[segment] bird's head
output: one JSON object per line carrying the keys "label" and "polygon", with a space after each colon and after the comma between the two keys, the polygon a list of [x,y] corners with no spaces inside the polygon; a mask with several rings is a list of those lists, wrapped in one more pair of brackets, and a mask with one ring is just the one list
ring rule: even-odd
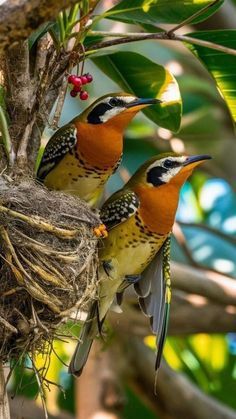
{"label": "bird's head", "polygon": [[212,158],[208,155],[204,155],[186,156],[173,153],[167,153],[156,156],[149,160],[142,166],[137,171],[127,184],[127,188],[134,190],[139,197],[140,201],[140,211],[142,218],[149,230],[162,234],[168,234],[171,230],[173,225],[178,204],[180,188],[191,174],[194,168],[206,160]]}
{"label": "bird's head", "polygon": [[148,186],[148,188],[155,188],[160,187],[166,185],[170,185],[174,186],[179,190],[195,168],[206,160],[212,158],[208,155],[195,155],[191,156],[181,155],[174,153],[165,153],[154,157],[149,160],[140,167],[136,173],[133,178],[136,183],[142,184]]}
{"label": "bird's head", "polygon": [[161,102],[159,99],[151,98],[138,98],[132,94],[122,93],[110,93],[112,94],[107,94],[97,100],[84,111],[81,116],[82,121],[92,125],[106,124],[112,127],[120,129],[124,129],[130,121],[136,114],[140,110],[150,105],[157,104]]}

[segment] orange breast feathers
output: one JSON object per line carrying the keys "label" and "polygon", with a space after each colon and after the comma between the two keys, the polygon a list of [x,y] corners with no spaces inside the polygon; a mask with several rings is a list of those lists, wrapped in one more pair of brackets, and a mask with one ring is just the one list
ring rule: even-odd
{"label": "orange breast feathers", "polygon": [[168,234],[172,229],[174,223],[176,212],[178,205],[179,193],[179,189],[174,186],[176,185],[169,184],[165,184],[158,187],[151,187],[143,185],[139,185],[135,188],[135,192],[139,196],[140,200],[140,215],[144,223],[148,228],[151,232],[162,234]]}
{"label": "orange breast feathers", "polygon": [[95,125],[79,122],[77,123],[78,137],[78,146],[80,154],[85,158],[87,163],[91,165],[102,169],[115,166],[121,155],[123,150],[123,132],[118,131],[112,127],[108,127],[104,124]]}

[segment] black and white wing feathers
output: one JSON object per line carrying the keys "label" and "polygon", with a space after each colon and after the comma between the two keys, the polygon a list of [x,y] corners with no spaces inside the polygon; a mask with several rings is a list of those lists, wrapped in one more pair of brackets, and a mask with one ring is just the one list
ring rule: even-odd
{"label": "black and white wing feathers", "polygon": [[112,196],[103,206],[101,210],[101,220],[105,225],[108,231],[125,221],[135,214],[139,206],[140,202],[138,197],[133,191],[129,190],[124,190],[122,189]]}
{"label": "black and white wing feathers", "polygon": [[171,295],[170,280],[170,263],[169,259],[170,249],[170,239],[169,236],[152,261],[144,271],[141,278],[134,287],[139,297],[139,301],[142,311],[150,318],[150,322],[153,333],[157,336],[157,348],[156,369],[158,369],[160,365],[164,344],[167,332],[169,313]]}
{"label": "black and white wing feathers", "polygon": [[40,163],[37,173],[37,179],[42,182],[48,174],[63,158],[69,151],[73,149],[77,142],[77,130],[73,124],[69,124],[66,126],[64,126],[55,132],[48,142],[44,150],[43,156]]}

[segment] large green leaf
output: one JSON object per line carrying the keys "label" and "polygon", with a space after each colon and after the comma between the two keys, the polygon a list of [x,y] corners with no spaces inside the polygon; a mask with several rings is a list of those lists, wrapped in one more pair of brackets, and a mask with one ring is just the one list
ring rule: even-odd
{"label": "large green leaf", "polygon": [[[236,56],[227,54],[223,52],[219,51],[196,45],[189,45],[188,45],[190,49],[204,64],[213,77],[228,106],[234,121],[236,122]],[[236,30],[217,30],[215,31],[204,31],[188,34],[189,36],[222,45],[236,50]]]}
{"label": "large green leaf", "polygon": [[155,97],[161,99],[164,103],[153,106],[144,110],[146,116],[159,125],[175,132],[179,130],[181,120],[182,104],[178,85],[175,79],[168,70],[143,56],[139,54],[131,52],[118,52],[91,58],[93,62],[108,76],[120,86],[125,91],[133,93],[139,97]]}
{"label": "large green leaf", "polygon": [[[210,0],[122,0],[113,8],[106,12],[105,17],[115,20],[131,23],[145,23],[149,24],[172,23],[180,23],[206,6],[210,5],[214,1]],[[219,2],[214,5],[201,15],[194,19],[194,23],[200,22],[206,19],[211,15],[222,5],[224,0],[219,0]]]}

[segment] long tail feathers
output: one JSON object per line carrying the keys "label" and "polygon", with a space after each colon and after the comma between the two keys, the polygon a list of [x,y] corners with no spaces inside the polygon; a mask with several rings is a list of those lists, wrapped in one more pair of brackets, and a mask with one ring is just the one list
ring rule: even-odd
{"label": "long tail feathers", "polygon": [[86,321],[83,326],[79,339],[79,341],[77,345],[74,353],[70,363],[68,371],[72,374],[76,376],[80,376],[87,361],[93,341],[93,340],[99,332],[98,320],[97,315],[97,302],[94,302],[88,314]]}

